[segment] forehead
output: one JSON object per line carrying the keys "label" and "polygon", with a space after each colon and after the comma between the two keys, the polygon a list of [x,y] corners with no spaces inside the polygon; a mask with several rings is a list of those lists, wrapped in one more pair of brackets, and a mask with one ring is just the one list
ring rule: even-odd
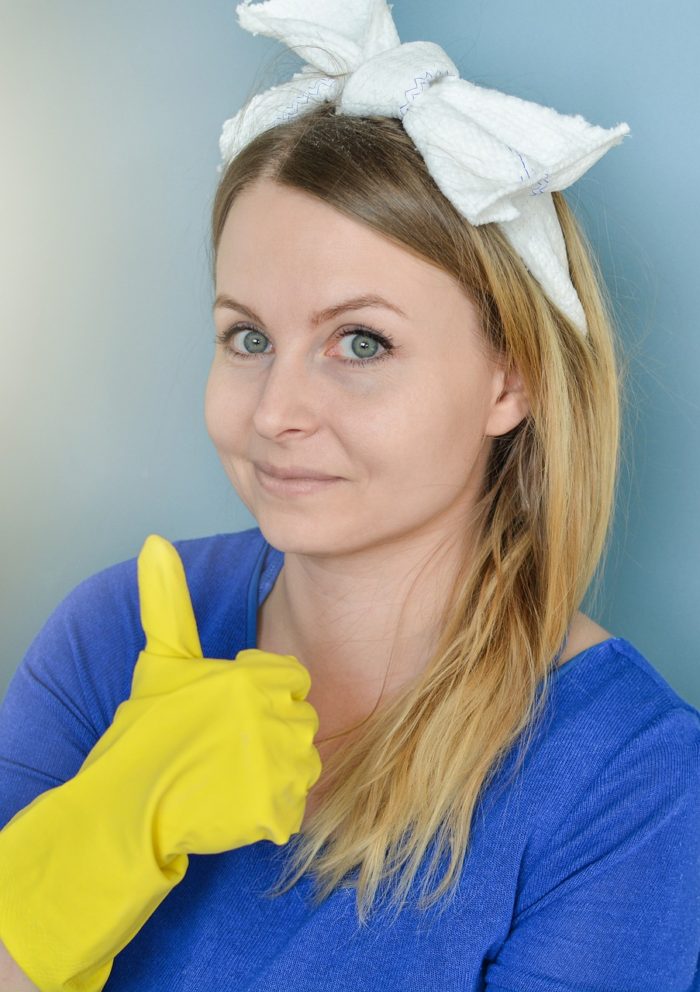
{"label": "forehead", "polygon": [[365,224],[303,191],[263,180],[243,191],[233,203],[227,216],[218,248],[216,270],[217,293],[226,293],[238,298],[244,292],[308,294],[320,306],[325,296],[334,299],[356,292],[375,293],[389,298],[407,310],[410,301],[442,294],[446,306],[452,294],[464,297],[451,275]]}

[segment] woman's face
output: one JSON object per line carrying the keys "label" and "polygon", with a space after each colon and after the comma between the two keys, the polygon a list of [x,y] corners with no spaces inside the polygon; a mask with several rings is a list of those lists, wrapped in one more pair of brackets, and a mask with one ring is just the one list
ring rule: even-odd
{"label": "woman's face", "polygon": [[[429,532],[445,537],[467,513],[480,488],[492,435],[504,434],[521,420],[527,409],[521,392],[503,394],[505,375],[488,361],[480,341],[476,310],[450,276],[308,194],[265,180],[239,194],[229,212],[218,249],[214,319],[218,336],[233,334],[217,344],[206,389],[205,414],[207,428],[233,486],[272,545],[285,552],[338,553]],[[255,463],[263,461],[282,469],[300,466],[338,477],[337,481],[308,493],[272,493],[256,474]],[[314,321],[314,315],[348,300],[373,295],[388,302],[332,312]],[[391,340],[391,346],[374,341],[369,332]]]}

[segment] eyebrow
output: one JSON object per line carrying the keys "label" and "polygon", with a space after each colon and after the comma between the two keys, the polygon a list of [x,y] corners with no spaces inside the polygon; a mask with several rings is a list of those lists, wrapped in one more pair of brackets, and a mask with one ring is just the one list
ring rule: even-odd
{"label": "eyebrow", "polygon": [[[407,314],[399,307],[377,294],[369,293],[352,297],[311,314],[311,323],[313,327],[317,327],[322,323],[331,319],[346,311],[370,307],[383,307],[393,311],[402,317],[407,318]],[[221,308],[238,310],[250,319],[259,323],[264,323],[253,310],[225,294],[219,294],[216,298],[213,309]]]}

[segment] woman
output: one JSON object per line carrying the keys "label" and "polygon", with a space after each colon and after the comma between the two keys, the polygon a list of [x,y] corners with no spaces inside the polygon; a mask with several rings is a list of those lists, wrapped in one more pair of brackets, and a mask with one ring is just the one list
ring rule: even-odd
{"label": "woman", "polygon": [[[619,374],[614,335],[596,265],[561,192],[551,193],[586,331],[550,297],[498,223],[469,224],[438,185],[401,121],[389,116],[337,114],[331,101],[259,132],[233,156],[221,178],[213,209],[216,351],[206,391],[206,424],[229,478],[260,526],[246,532],[175,542],[192,600],[193,616],[166,548],[162,576],[146,570],[146,552],[86,580],[59,606],[18,669],[1,712],[3,825],[44,791],[85,775],[85,755],[117,753],[151,717],[152,744],[175,762],[210,728],[195,720],[172,746],[157,713],[117,708],[153,699],[134,679],[139,660],[177,654],[211,666],[213,692],[200,705],[215,727],[227,725],[228,701],[215,711],[220,660],[254,664],[251,655],[299,659],[309,678],[292,692],[294,719],[311,719],[322,770],[300,749],[305,800],[292,845],[268,835],[226,847],[181,846],[168,883],[141,893],[142,903],[100,958],[65,929],[88,984],[46,986],[120,990],[225,988],[542,989],[691,990],[700,946],[697,916],[700,716],[626,639],[605,630],[578,610],[605,548],[614,498],[619,440]],[[117,831],[148,748],[133,747],[129,775],[91,824]],[[47,957],[12,926],[6,900],[0,935],[33,975],[48,975]],[[189,617],[158,652],[151,594],[160,580],[162,611]],[[24,890],[38,926],[55,936],[64,902],[45,907]],[[84,907],[98,908],[92,890],[74,908],[73,922],[107,937]],[[36,855],[46,866],[68,856],[69,832]],[[17,873],[5,867],[2,879],[19,906]],[[201,806],[200,831],[210,822],[207,791],[195,797]],[[185,685],[183,720],[201,683]],[[81,854],[93,866],[93,843],[86,831]],[[223,811],[245,819],[244,802]],[[304,483],[274,477],[301,473]]]}

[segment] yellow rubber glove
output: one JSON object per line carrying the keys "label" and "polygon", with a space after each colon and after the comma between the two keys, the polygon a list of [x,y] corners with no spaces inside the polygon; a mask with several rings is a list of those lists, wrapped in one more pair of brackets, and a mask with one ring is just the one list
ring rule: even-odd
{"label": "yellow rubber glove", "polygon": [[319,723],[317,712],[305,699],[310,687],[310,675],[295,657],[246,648],[232,660],[203,658],[183,565],[175,548],[161,536],[149,535],[138,558],[139,607],[147,644],[135,664],[130,698],[118,705],[112,724],[94,746],[74,778],[39,795],[0,831],[0,937],[13,958],[42,992],[99,992],[108,980],[115,955],[126,946],[188,869],[188,853],[219,853],[266,839],[283,846],[301,826],[308,791],[321,774],[321,760],[313,742]]}

